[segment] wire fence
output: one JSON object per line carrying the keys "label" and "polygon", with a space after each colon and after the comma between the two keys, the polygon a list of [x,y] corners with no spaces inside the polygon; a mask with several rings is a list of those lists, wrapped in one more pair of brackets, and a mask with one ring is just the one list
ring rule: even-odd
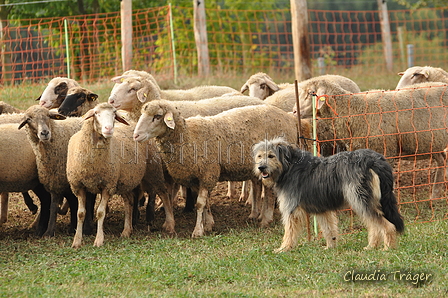
{"label": "wire fence", "polygon": [[[75,79],[89,82],[115,75],[122,72],[121,63],[120,14],[112,13],[69,17],[12,21],[4,28],[1,43],[0,84],[14,84],[26,81],[34,82],[56,76],[65,76],[69,73]],[[212,74],[223,73],[251,73],[255,71],[294,73],[294,62],[290,10],[253,10],[249,11],[218,9],[207,9],[208,44]],[[378,72],[385,71],[386,67],[384,60],[378,11],[335,11],[309,10],[309,27],[311,55],[315,72],[328,72],[335,68],[351,69],[360,66]],[[176,69],[181,74],[197,74],[197,56],[193,25],[193,8],[164,6],[133,11],[133,68],[147,70],[158,75],[173,77]],[[413,44],[415,48],[413,55],[415,62],[421,65],[436,65],[442,67],[447,64],[447,9],[422,9],[418,10],[389,11],[393,45],[394,68],[399,72],[407,67],[406,44]]]}

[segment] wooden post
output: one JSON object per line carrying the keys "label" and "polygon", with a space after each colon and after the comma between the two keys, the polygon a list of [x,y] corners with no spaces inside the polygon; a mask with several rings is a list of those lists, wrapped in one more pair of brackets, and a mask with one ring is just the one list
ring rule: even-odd
{"label": "wooden post", "polygon": [[205,4],[205,0],[193,0],[194,8],[194,33],[197,50],[198,58],[198,72],[199,76],[205,76],[209,75],[210,70],[209,57],[208,45],[206,23]]}
{"label": "wooden post", "polygon": [[392,47],[392,43],[390,27],[387,5],[386,0],[377,0],[378,5],[381,28],[382,39],[387,70],[391,72],[393,71],[393,64]]}
{"label": "wooden post", "polygon": [[121,31],[122,53],[122,67],[124,71],[132,69],[132,0],[121,0]]}
{"label": "wooden post", "polygon": [[312,77],[311,64],[310,47],[308,31],[308,17],[307,4],[306,0],[290,0],[291,7],[292,29],[292,33],[294,52],[295,76],[299,82],[308,79]]}

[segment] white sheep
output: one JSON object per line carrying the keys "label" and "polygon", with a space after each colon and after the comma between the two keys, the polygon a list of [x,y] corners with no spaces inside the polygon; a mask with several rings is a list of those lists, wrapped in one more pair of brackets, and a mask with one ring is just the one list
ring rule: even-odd
{"label": "white sheep", "polygon": [[66,95],[68,90],[73,87],[80,86],[75,80],[64,77],[56,77],[51,80],[46,87],[43,92],[36,100],[38,100],[40,105],[48,109],[58,108],[64,99]]}
{"label": "white sheep", "polygon": [[78,198],[79,203],[78,214],[78,223],[72,247],[77,248],[81,247],[83,222],[86,216],[85,212],[86,192],[101,194],[101,199],[97,211],[98,227],[94,246],[103,246],[104,238],[103,224],[105,218],[107,202],[111,196],[117,194],[122,196],[125,204],[125,223],[122,236],[128,238],[132,230],[132,215],[133,191],[139,188],[146,170],[145,146],[141,144],[136,145],[132,138],[133,127],[113,125],[115,120],[127,124],[127,122],[116,113],[116,109],[107,103],[103,103],[98,105],[86,114],[83,122],[82,129],[71,137],[68,148],[68,159],[66,169],[67,177],[73,192]]}
{"label": "white sheep", "polygon": [[[197,221],[192,237],[200,237],[213,226],[213,219],[209,207],[209,194],[218,181],[240,181],[251,180],[256,189],[256,197],[260,196],[261,184],[252,171],[251,150],[252,145],[269,136],[283,136],[292,142],[297,142],[297,123],[295,117],[275,107],[267,105],[252,106],[232,109],[214,116],[184,118],[171,101],[162,100],[149,102],[143,106],[141,115],[134,132],[134,139],[141,142],[154,137],[171,176],[178,183],[198,190],[198,196],[196,205],[197,213]],[[262,218],[262,225],[273,219]],[[258,205],[252,208],[259,211]],[[269,200],[267,193],[265,200]]]}
{"label": "white sheep", "polygon": [[[193,101],[220,96],[224,94],[239,92],[231,87],[223,86],[200,86],[185,90],[161,90],[154,78],[150,74],[146,73],[146,75],[134,76],[128,74],[112,78],[112,81],[116,83],[111,91],[108,102],[111,104],[120,99],[126,97],[138,98],[141,102],[145,102],[153,100],[163,99],[177,101]],[[123,109],[122,107],[115,105],[116,108]]]}
{"label": "white sheep", "polygon": [[[53,236],[55,228],[56,216],[59,207],[64,197],[67,199],[71,212],[70,211],[71,219],[69,232],[74,232],[76,225],[77,200],[71,191],[65,172],[67,156],[67,148],[70,137],[81,128],[81,119],[74,117],[65,119],[65,117],[52,110],[49,110],[39,105],[35,105],[30,107],[25,111],[22,122],[20,123],[19,128],[25,127],[28,139],[36,158],[37,169],[39,180],[44,186],[47,191],[51,193],[51,198],[50,217],[47,230],[43,236]],[[89,204],[94,200],[94,196],[89,197]]]}
{"label": "white sheep", "polygon": [[8,192],[21,192],[25,195],[30,189],[38,196],[41,206],[41,215],[39,218],[36,234],[41,237],[47,229],[49,217],[50,203],[50,195],[39,181],[38,176],[35,155],[28,141],[25,131],[17,130],[18,123],[11,123],[7,124],[0,124],[0,144],[2,144],[0,151],[0,184],[0,192],[2,195],[0,225],[7,221],[8,199]]}
{"label": "white sheep", "polygon": [[21,113],[24,111],[11,105],[3,101],[0,101],[0,114],[4,114],[9,113],[9,114],[14,113]]}
{"label": "white sheep", "polygon": [[258,72],[250,77],[241,88],[241,93],[244,93],[245,91],[249,91],[249,96],[257,97],[263,100],[272,95],[276,92],[290,87],[294,87],[294,85],[288,83],[276,84],[270,76],[262,72]]}
{"label": "white sheep", "polygon": [[[428,159],[433,158],[438,164],[435,174],[431,198],[439,198],[443,189],[444,173],[446,168],[444,151],[448,142],[446,115],[446,107],[448,103],[448,97],[447,86],[442,83],[424,83],[413,85],[413,88],[406,88],[392,91],[376,90],[348,95],[346,90],[333,83],[327,83],[325,94],[329,97],[325,100],[318,100],[317,107],[320,113],[319,125],[324,127],[329,131],[318,136],[319,141],[332,140],[339,140],[349,151],[364,148],[370,148],[390,158],[411,158]],[[307,104],[302,101],[310,99],[300,99],[301,107]],[[304,90],[308,90],[308,86],[302,86]],[[321,147],[327,144],[323,143]]]}
{"label": "white sheep", "polygon": [[420,83],[429,82],[439,82],[448,83],[448,72],[447,72],[441,68],[437,68],[429,66],[425,66],[423,67],[419,66],[415,66],[407,69],[406,71],[398,73],[401,77],[395,89],[400,89],[408,86]]}

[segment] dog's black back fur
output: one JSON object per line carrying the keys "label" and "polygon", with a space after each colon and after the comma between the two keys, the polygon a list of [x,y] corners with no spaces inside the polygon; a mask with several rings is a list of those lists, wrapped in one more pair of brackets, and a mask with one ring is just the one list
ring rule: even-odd
{"label": "dog's black back fur", "polygon": [[371,170],[378,175],[380,182],[381,197],[380,201],[381,209],[386,219],[396,226],[396,232],[402,232],[404,228],[403,220],[398,211],[396,198],[393,192],[393,180],[392,168],[382,155],[369,149],[342,152],[328,157],[313,157],[310,152],[301,150],[294,146],[278,145],[276,149],[276,153],[284,169],[275,182],[275,190],[279,192],[288,193],[292,201],[287,203],[292,205],[287,209],[292,210],[299,206],[310,213],[321,213],[342,208],[347,203],[344,199],[343,186],[352,183],[356,186],[359,200],[366,212],[375,212],[376,208],[371,198],[373,190],[371,185],[372,175]]}

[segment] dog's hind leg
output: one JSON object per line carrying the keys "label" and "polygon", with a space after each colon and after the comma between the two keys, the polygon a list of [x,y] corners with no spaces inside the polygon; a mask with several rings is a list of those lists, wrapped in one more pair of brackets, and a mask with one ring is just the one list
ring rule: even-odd
{"label": "dog's hind leg", "polygon": [[249,214],[249,219],[257,219],[260,215],[261,203],[261,199],[262,185],[261,181],[255,178],[253,178],[252,180],[251,178],[252,186],[251,190],[252,202],[252,207],[250,215]]}
{"label": "dog's hind leg", "polygon": [[316,214],[316,217],[320,227],[321,227],[323,235],[326,240],[327,245],[325,249],[336,247],[338,234],[338,219],[335,211],[327,211],[327,212],[320,214]]}
{"label": "dog's hind leg", "polygon": [[284,228],[285,232],[284,233],[283,241],[280,247],[273,252],[277,253],[281,252],[285,252],[293,248],[296,244],[298,240],[299,235],[306,223],[307,218],[307,214],[302,208],[298,207],[291,213],[285,216],[287,218],[283,218]]}

